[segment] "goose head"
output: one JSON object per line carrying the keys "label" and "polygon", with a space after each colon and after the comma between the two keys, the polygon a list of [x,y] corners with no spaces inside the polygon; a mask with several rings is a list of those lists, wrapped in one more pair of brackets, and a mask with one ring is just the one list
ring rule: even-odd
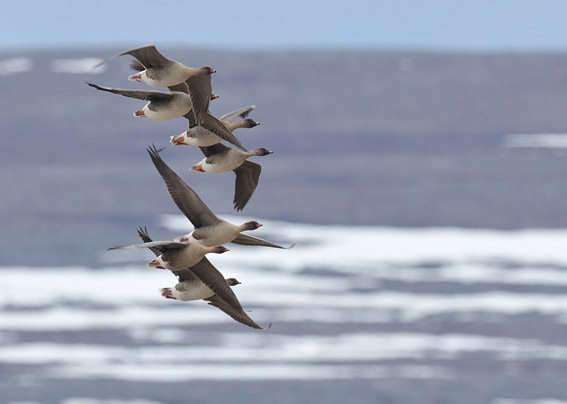
{"label": "goose head", "polygon": [[263,225],[256,221],[247,221],[249,222],[245,222],[242,226],[243,230],[254,230],[259,228]]}
{"label": "goose head", "polygon": [[265,156],[273,153],[274,152],[265,148],[259,148],[254,150],[254,155],[259,156]]}
{"label": "goose head", "polygon": [[235,278],[227,278],[226,281],[229,286],[235,286],[240,284],[242,283]]}

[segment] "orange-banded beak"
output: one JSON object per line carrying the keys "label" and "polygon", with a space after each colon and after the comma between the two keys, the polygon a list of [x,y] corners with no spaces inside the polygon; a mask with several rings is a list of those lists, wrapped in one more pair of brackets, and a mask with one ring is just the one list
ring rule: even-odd
{"label": "orange-banded beak", "polygon": [[193,165],[191,169],[197,171],[201,172],[205,172],[202,167],[203,166],[195,165],[194,167]]}
{"label": "orange-banded beak", "polygon": [[160,265],[160,263],[158,259],[157,259],[148,263],[147,266],[151,268],[165,269],[164,267]]}
{"label": "orange-banded beak", "polygon": [[170,143],[177,145],[185,145],[184,140],[184,135],[182,134],[174,136],[172,136],[170,138]]}
{"label": "orange-banded beak", "polygon": [[141,73],[135,73],[137,74],[133,74],[128,77],[128,80],[133,81],[141,81]]}
{"label": "orange-banded beak", "polygon": [[143,110],[139,110],[139,111],[134,112],[134,116],[139,117],[145,117],[145,112]]}

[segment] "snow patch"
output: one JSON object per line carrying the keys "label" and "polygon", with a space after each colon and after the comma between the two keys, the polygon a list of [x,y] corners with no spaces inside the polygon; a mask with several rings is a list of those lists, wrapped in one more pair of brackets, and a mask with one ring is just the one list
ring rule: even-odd
{"label": "snow patch", "polygon": [[103,60],[98,58],[94,58],[90,58],[72,59],[58,59],[51,61],[50,66],[50,70],[57,73],[69,73],[76,74],[83,73],[100,74],[106,70],[106,65],[99,65]]}

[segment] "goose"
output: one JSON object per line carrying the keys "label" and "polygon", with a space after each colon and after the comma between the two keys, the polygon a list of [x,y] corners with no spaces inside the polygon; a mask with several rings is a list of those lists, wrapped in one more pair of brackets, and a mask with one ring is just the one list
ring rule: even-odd
{"label": "goose", "polygon": [[[170,91],[177,91],[187,93],[191,98],[192,106],[193,106],[192,110],[197,112],[193,119],[199,124],[203,123],[204,117],[208,110],[210,101],[220,97],[217,95],[212,94],[211,75],[215,71],[210,68],[205,66],[202,73],[191,77],[186,80],[173,85],[167,86]],[[134,61],[130,66],[135,70],[141,70],[145,68],[141,63]],[[210,94],[210,98],[207,96]]]}
{"label": "goose", "polygon": [[[188,117],[197,124],[192,108],[192,103],[185,83],[180,83],[183,85],[173,86],[174,91],[167,92],[139,90],[132,90],[118,89],[100,86],[93,83],[86,83],[90,86],[99,90],[121,95],[132,98],[147,100],[150,101],[140,110],[134,112],[134,116],[139,117],[147,117],[153,120],[160,121],[168,120],[184,116]],[[226,140],[242,150],[247,150],[244,145],[240,142],[224,124],[208,112],[206,112],[200,125],[215,134],[223,140]],[[208,96],[210,100],[218,97],[211,93]]]}
{"label": "goose", "polygon": [[177,240],[169,241],[158,241],[146,242],[138,244],[124,245],[111,247],[107,250],[124,249],[128,249],[149,248],[160,253],[155,259],[148,263],[148,267],[178,271],[195,265],[201,261],[207,253],[215,253],[220,254],[229,251],[225,246],[219,245],[210,247],[194,242],[190,242],[188,237],[182,237]]}
{"label": "goose", "polygon": [[205,66],[200,68],[190,67],[181,63],[167,58],[161,54],[153,44],[150,44],[122,52],[100,63],[101,65],[119,56],[129,55],[135,58],[139,63],[138,72],[129,76],[128,79],[134,81],[143,82],[153,87],[169,87],[183,82],[194,76],[201,74],[203,68],[210,69],[213,74],[216,71],[208,66]]}
{"label": "goose", "polygon": [[[188,129],[179,135],[170,137],[170,142],[175,145],[183,145],[206,146],[213,145],[225,140],[231,143],[244,151],[247,150],[241,142],[233,135],[232,130],[227,127],[227,124],[234,125],[229,121],[224,122],[218,119],[208,112],[203,117],[199,123],[192,109],[190,110],[183,116],[188,120],[189,124]],[[173,91],[189,93],[190,91],[187,83],[180,83],[180,84],[169,88]]]}
{"label": "goose", "polygon": [[[222,142],[224,139],[202,126],[190,121],[189,128],[181,134],[170,137],[170,142],[175,145],[209,146]],[[236,121],[232,119],[226,119],[226,117],[234,113],[239,113],[235,116],[240,116],[244,118],[254,107],[245,107],[224,115],[218,119],[231,132],[239,128],[252,128],[259,125],[260,123],[251,119],[244,119]],[[241,112],[246,109],[246,114]]]}
{"label": "goose", "polygon": [[214,145],[200,148],[205,156],[205,158],[195,165],[193,165],[190,169],[202,172],[207,172],[220,173],[234,170],[241,166],[249,157],[256,156],[265,156],[273,153],[272,151],[265,148],[259,148],[243,152],[220,144],[216,144]]}
{"label": "goose", "polygon": [[178,237],[176,241],[188,240],[190,242],[196,242],[206,246],[212,246],[221,245],[230,242],[237,244],[246,245],[264,246],[278,248],[286,248],[274,243],[241,233],[247,230],[254,230],[262,226],[258,221],[249,221],[239,225],[235,225],[216,216],[201,199],[195,191],[190,187],[164,162],[155,146],[150,146],[147,150],[156,168],[164,181],[169,192],[174,202],[180,210],[189,220],[195,228],[192,232],[182,237]]}
{"label": "goose", "polygon": [[135,90],[119,89],[100,86],[93,83],[86,83],[90,86],[99,90],[122,95],[127,97],[140,99],[150,101],[140,110],[135,112],[133,116],[146,116],[151,119],[159,121],[167,120],[183,116],[191,110],[197,124],[202,124],[208,111],[209,105],[211,98],[218,98],[212,94],[212,89],[210,81],[210,75],[203,74],[187,81],[192,84],[182,83],[183,85],[170,86],[170,93],[148,90]]}
{"label": "goose", "polygon": [[136,111],[133,115],[137,117],[147,117],[152,120],[161,121],[169,120],[175,118],[180,117],[188,113],[192,108],[192,104],[190,96],[186,93],[179,91],[165,92],[146,90],[133,90],[119,89],[101,86],[93,83],[86,83],[90,86],[96,89],[128,97],[150,101],[140,110]]}
{"label": "goose", "polygon": [[[261,167],[259,164],[246,160],[247,154],[238,151],[220,144],[200,148],[206,157],[206,158],[196,165],[192,166],[192,169],[201,172],[213,172],[218,173],[232,170],[235,174],[235,187],[233,203],[236,210],[239,211],[243,209],[253,194],[258,184],[261,171]],[[260,153],[256,155],[265,155],[273,153],[266,149],[256,149],[247,153]]]}
{"label": "goose", "polygon": [[[172,271],[178,278],[179,282],[174,286],[160,289],[161,295],[167,298],[184,301],[200,300],[204,300],[223,311],[235,320],[250,327],[258,329],[267,329],[271,327],[271,322],[267,327],[263,328],[255,322],[245,313],[236,296],[230,287],[241,283],[235,278],[230,278],[224,279],[223,275],[214,267],[205,256],[201,261],[192,267],[177,271]],[[144,243],[151,243],[152,239],[150,238],[146,228],[142,229],[140,226],[138,233]],[[152,248],[152,250],[156,256],[161,252]]]}
{"label": "goose", "polygon": [[[218,119],[222,122],[232,131],[239,128],[252,128],[256,126],[260,125],[260,123],[251,119],[247,118],[250,112],[255,109],[254,105],[251,106],[243,107],[229,113],[223,115]],[[239,117],[243,119],[235,120]]]}

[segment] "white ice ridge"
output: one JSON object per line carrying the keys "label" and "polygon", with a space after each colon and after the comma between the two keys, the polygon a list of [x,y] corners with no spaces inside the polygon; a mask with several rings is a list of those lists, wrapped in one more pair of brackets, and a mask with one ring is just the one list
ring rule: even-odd
{"label": "white ice ridge", "polygon": [[96,74],[104,72],[106,69],[106,65],[97,66],[102,60],[102,59],[90,57],[74,59],[56,59],[50,62],[50,70],[57,73],[89,73]]}
{"label": "white ice ridge", "polygon": [[[534,229],[518,230],[469,229],[457,228],[399,228],[372,226],[315,225],[266,220],[255,218],[265,226],[249,234],[268,239],[277,238],[281,244],[297,243],[294,249],[277,251],[267,248],[256,248],[254,252],[255,262],[268,263],[281,269],[330,266],[334,267],[343,266],[347,268],[366,266],[379,262],[386,263],[413,263],[427,261],[448,261],[452,263],[503,259],[525,262],[540,262],[567,265],[567,230]],[[177,235],[188,233],[193,227],[183,215],[163,215],[162,220],[163,225]],[[250,248],[231,245],[230,259],[245,259],[250,253]],[[238,216],[218,215],[234,223],[241,223],[251,218]]]}
{"label": "white ice ridge", "polygon": [[0,75],[6,75],[4,76],[31,71],[33,68],[33,64],[30,58],[23,57],[19,57],[15,58],[0,60]]}
{"label": "white ice ridge", "polygon": [[567,134],[561,133],[543,133],[537,134],[511,134],[506,136],[504,145],[508,148],[541,148],[560,149],[567,148]]}

